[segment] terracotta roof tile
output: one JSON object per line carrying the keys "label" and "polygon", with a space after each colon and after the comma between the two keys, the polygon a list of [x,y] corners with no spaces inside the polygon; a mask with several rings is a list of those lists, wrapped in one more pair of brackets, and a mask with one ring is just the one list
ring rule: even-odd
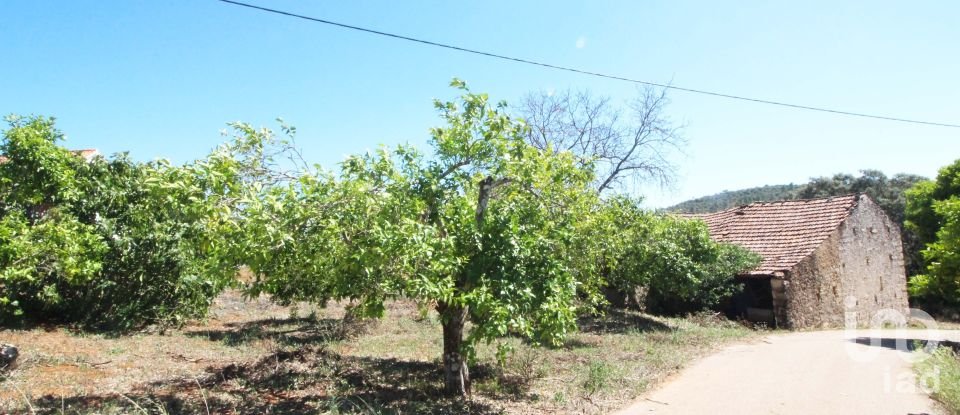
{"label": "terracotta roof tile", "polygon": [[99,151],[96,149],[81,149],[79,150],[72,150],[72,152],[88,160],[99,154]]}
{"label": "terracotta roof tile", "polygon": [[831,198],[769,202],[759,202],[710,214],[688,215],[683,216],[700,218],[707,223],[712,238],[717,241],[739,245],[762,256],[762,263],[756,268],[745,275],[781,275],[812,253],[848,216],[857,203],[859,195],[849,195]]}

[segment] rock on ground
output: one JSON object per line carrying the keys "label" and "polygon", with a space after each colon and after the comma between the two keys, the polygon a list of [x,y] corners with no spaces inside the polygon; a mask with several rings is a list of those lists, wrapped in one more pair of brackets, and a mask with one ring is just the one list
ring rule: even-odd
{"label": "rock on ground", "polygon": [[14,369],[16,367],[17,359],[19,355],[19,351],[17,347],[9,344],[0,344],[0,372]]}

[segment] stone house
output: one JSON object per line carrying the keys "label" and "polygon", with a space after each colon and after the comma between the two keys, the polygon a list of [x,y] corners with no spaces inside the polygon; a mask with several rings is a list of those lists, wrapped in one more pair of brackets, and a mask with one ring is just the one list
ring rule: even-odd
{"label": "stone house", "polygon": [[755,203],[711,214],[695,215],[707,223],[712,239],[741,246],[760,255],[763,259],[759,266],[738,276],[744,284],[744,292],[736,300],[738,312],[752,320],[768,322],[784,328],[843,327],[847,316],[855,316],[858,326],[868,326],[879,310],[890,309],[903,313],[908,307],[903,255],[899,227],[865,194],[829,198]]}

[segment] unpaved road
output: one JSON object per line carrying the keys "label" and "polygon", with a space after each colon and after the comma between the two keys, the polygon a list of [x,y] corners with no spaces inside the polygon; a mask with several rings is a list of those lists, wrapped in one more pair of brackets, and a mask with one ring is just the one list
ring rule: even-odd
{"label": "unpaved road", "polygon": [[873,331],[862,330],[856,332],[834,331],[807,332],[772,335],[758,342],[731,346],[690,366],[658,389],[651,392],[618,414],[799,414],[938,414],[943,412],[917,384],[911,364],[920,354],[906,351],[907,345],[915,342],[900,341],[898,351],[896,339],[957,340],[960,336],[958,331],[896,330]]}

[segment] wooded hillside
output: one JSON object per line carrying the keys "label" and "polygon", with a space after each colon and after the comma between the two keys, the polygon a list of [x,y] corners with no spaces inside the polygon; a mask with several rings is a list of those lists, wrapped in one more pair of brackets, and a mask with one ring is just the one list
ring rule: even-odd
{"label": "wooded hillside", "polygon": [[726,191],[716,194],[685,201],[665,209],[668,211],[682,213],[711,213],[759,201],[771,201],[793,199],[798,190],[805,185],[789,184],[783,185],[771,185],[731,191]]}

